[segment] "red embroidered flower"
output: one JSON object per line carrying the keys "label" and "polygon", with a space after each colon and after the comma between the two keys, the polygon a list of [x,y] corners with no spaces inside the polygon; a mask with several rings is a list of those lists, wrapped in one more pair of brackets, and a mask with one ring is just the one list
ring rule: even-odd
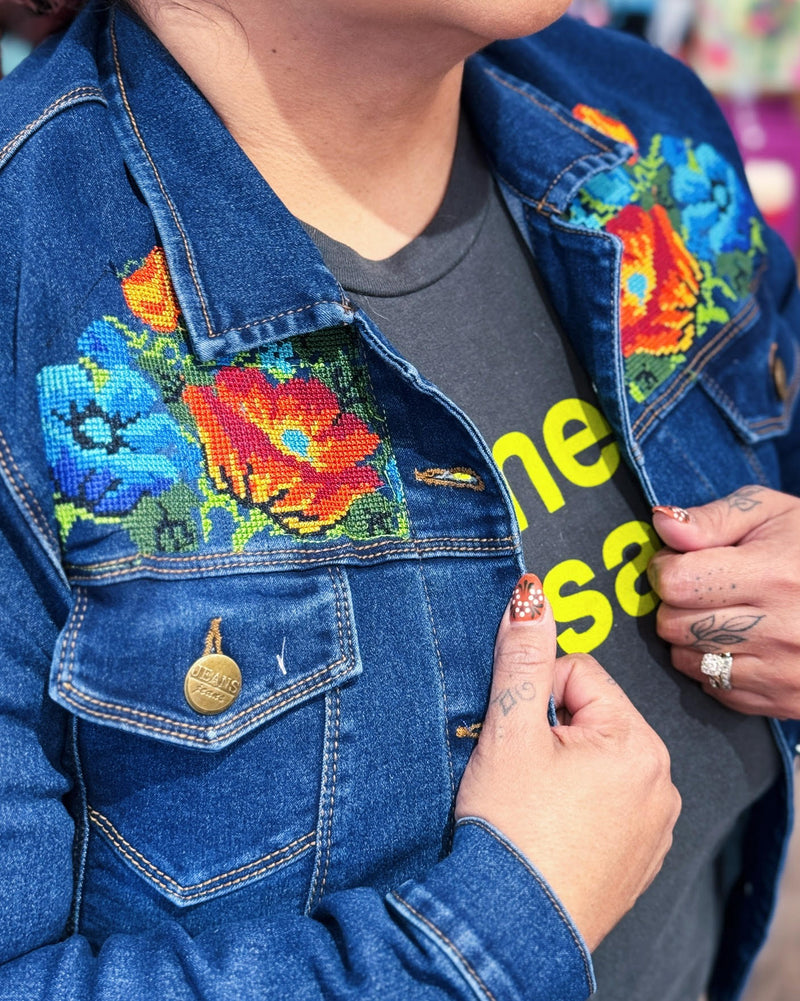
{"label": "red embroidered flower", "polygon": [[578,119],[603,134],[616,141],[624,142],[633,147],[634,152],[627,162],[634,163],[638,158],[638,144],[632,132],[624,123],[590,106],[583,104],[578,104],[573,109],[572,113]]}
{"label": "red embroidered flower", "polygon": [[179,312],[166,263],[164,252],[160,247],[156,247],[149,254],[141,267],[122,280],[122,289],[128,306],[135,315],[157,331],[167,333],[174,331],[178,323]]}
{"label": "red embroidered flower", "polygon": [[213,386],[188,386],[182,395],[197,424],[210,473],[218,489],[232,493],[243,502],[266,509],[285,529],[303,534],[322,531],[343,519],[355,500],[383,485],[375,469],[362,462],[380,446],[380,439],[355,414],[343,412],[335,394],[319,380],[295,378],[273,386],[259,369],[227,367],[217,372]]}
{"label": "red embroidered flower", "polygon": [[666,211],[657,204],[647,213],[638,205],[630,204],[607,224],[606,230],[621,238],[624,245],[621,268],[621,292],[620,296],[622,352],[625,358],[639,351],[657,355],[675,354],[688,348],[695,336],[695,313],[702,273],[697,262],[686,248],[679,234],[673,229]]}

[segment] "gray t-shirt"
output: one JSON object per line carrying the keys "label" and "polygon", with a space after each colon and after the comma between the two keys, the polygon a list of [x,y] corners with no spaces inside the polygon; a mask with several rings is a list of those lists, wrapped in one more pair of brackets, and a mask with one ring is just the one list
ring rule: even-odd
{"label": "gray t-shirt", "polygon": [[530,253],[511,220],[467,125],[462,122],[455,164],[444,203],[426,231],[392,258],[372,262],[309,227],[324,259],[353,300],[369,314],[398,350],[469,415],[493,450],[515,497],[527,565],[542,578],[559,626],[559,643],[564,652],[590,651],[618,681],[670,748],[674,780],[683,796],[683,811],[675,830],[674,844],[659,877],[594,954],[600,1001],[697,1001],[707,984],[719,938],[729,866],[722,866],[722,849],[735,847],[734,833],[746,810],[778,777],[779,757],[766,720],[728,712],[670,666],[668,647],[655,635],[655,600],[643,571],[658,544],[642,492],[625,466],[587,378],[553,316]]}

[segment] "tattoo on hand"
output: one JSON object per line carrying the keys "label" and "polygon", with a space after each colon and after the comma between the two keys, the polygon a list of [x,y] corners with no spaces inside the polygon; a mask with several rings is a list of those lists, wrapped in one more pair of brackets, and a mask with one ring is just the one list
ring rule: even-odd
{"label": "tattoo on hand", "polygon": [[491,701],[497,704],[505,717],[518,705],[519,701],[531,701],[535,699],[536,695],[536,686],[531,682],[525,682],[513,688],[508,688],[504,690]]}
{"label": "tattoo on hand", "polygon": [[746,634],[758,624],[765,616],[753,616],[745,615],[732,617],[718,623],[716,615],[712,614],[692,624],[690,630],[695,639],[690,648],[708,652],[713,652],[718,649],[725,649],[731,646],[744,642],[747,638]]}
{"label": "tattoo on hand", "polygon": [[763,492],[763,488],[755,485],[740,488],[726,498],[729,508],[747,512],[761,505],[762,501],[757,498]]}

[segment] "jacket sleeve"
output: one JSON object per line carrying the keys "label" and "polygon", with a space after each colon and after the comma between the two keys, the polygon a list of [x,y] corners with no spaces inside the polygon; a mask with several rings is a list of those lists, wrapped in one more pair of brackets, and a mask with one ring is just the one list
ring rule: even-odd
{"label": "jacket sleeve", "polygon": [[270,920],[241,920],[192,936],[177,922],[163,922],[144,933],[111,935],[96,952],[80,934],[81,840],[80,800],[72,798],[70,754],[71,718],[47,696],[47,675],[60,624],[65,618],[68,593],[5,495],[0,526],[0,568],[6,616],[0,636],[0,828],[3,886],[0,903],[0,1001],[25,999],[95,1001],[207,999],[217,1001],[284,998],[309,999],[487,999],[491,1001],[581,1001],[594,990],[590,958],[574,926],[542,878],[501,834],[479,819],[458,824],[451,854],[421,878],[401,885],[384,897],[370,888],[355,888],[325,897],[312,917],[278,913]]}
{"label": "jacket sleeve", "polygon": [[778,449],[781,461],[782,487],[786,492],[800,496],[800,291],[795,263],[786,245],[772,230],[767,230],[767,247],[770,263],[767,279],[776,307],[776,323],[785,327],[794,346],[794,356],[790,369],[794,374],[788,389],[794,396],[794,414],[787,434],[778,439]]}

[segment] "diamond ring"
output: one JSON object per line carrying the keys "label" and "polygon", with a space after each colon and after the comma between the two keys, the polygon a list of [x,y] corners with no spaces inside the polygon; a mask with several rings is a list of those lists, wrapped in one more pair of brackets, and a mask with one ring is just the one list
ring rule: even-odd
{"label": "diamond ring", "polygon": [[729,651],[720,654],[712,653],[704,653],[701,662],[701,671],[709,680],[710,687],[723,689],[729,692],[732,688],[731,677],[733,656]]}

